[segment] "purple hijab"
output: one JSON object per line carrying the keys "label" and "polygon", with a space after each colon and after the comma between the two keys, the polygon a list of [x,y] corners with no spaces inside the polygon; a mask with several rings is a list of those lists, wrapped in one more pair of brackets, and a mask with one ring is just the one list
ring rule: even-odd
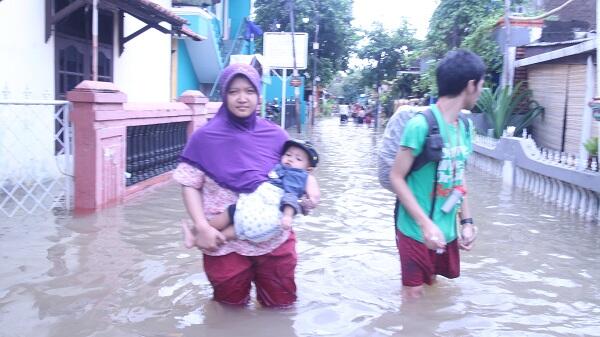
{"label": "purple hijab", "polygon": [[226,106],[227,89],[233,79],[239,75],[246,76],[259,94],[261,87],[260,75],[252,66],[244,64],[233,64],[224,69],[220,78],[220,85],[223,102],[216,115],[204,126],[194,132],[188,142],[181,156],[182,160],[200,169],[222,187],[241,193],[253,192],[261,183],[268,180],[267,174],[280,160],[282,150],[284,143],[288,138],[288,134],[278,126],[257,116],[256,110],[248,117],[240,118],[232,114]]}

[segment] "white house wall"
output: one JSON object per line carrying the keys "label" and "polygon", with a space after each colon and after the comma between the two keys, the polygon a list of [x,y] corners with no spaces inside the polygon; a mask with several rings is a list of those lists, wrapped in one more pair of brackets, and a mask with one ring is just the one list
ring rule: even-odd
{"label": "white house wall", "polygon": [[[54,41],[53,36],[45,43],[45,13],[40,1],[0,1],[0,100],[31,100],[54,99]],[[22,181],[25,176],[43,179],[57,175],[57,170],[54,155],[54,106],[23,106],[0,104],[0,181],[7,179]]]}
{"label": "white house wall", "polygon": [[[115,58],[114,81],[118,88],[127,94],[129,102],[166,102],[170,101],[171,51],[171,36],[152,28],[124,44],[125,49],[122,55],[118,57],[118,48],[115,48]],[[126,37],[146,25],[132,16],[125,14],[124,32]],[[161,1],[155,0],[155,2],[166,8],[171,8],[171,1]],[[118,34],[117,23],[115,19],[115,34]]]}
{"label": "white house wall", "polygon": [[[54,34],[45,42],[45,11],[43,1],[17,0],[0,0],[0,100],[43,99],[54,100],[55,88],[55,43]],[[54,152],[54,121],[53,116],[54,106],[20,106],[0,104],[0,178],[8,178],[18,181],[24,174],[44,179],[58,174]],[[119,58],[118,53],[117,23],[115,19],[114,80],[117,86],[128,95],[130,102],[167,102],[170,98],[170,61],[171,36],[154,29],[150,29],[127,43],[123,54]],[[143,27],[143,23],[127,15],[125,23],[125,31],[127,35]],[[171,8],[171,1],[155,1],[166,8]]]}
{"label": "white house wall", "polygon": [[41,1],[0,1],[0,97],[4,98],[6,89],[8,90],[13,98],[24,98],[24,92],[29,92],[30,98],[39,99],[43,98],[54,99],[54,37],[50,38],[46,44],[45,39],[45,19],[44,6],[40,6]]}

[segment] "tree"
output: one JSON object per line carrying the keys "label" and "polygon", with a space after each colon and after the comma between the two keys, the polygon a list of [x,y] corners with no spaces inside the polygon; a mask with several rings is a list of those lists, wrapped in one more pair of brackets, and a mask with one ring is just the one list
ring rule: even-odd
{"label": "tree", "polygon": [[[356,40],[355,29],[349,24],[352,20],[352,0],[256,0],[255,4],[256,22],[266,31],[278,31],[274,24],[280,24],[280,31],[291,31],[289,15],[289,1],[294,1],[295,27],[295,32],[308,32],[310,44],[313,42],[317,24],[319,24],[318,42],[319,42],[317,75],[323,84],[329,83],[337,71],[346,69],[351,49]],[[307,72],[311,73],[315,57],[309,57]],[[262,42],[258,41],[258,50],[262,53]],[[301,18],[310,18],[308,23],[302,22]],[[315,21],[320,17],[319,23]]]}
{"label": "tree", "polygon": [[491,16],[497,16],[502,9],[503,3],[501,0],[442,0],[434,12],[430,21],[426,42],[427,51],[428,55],[436,59],[440,59],[448,51],[460,47],[464,39],[472,32],[487,18]]}
{"label": "tree", "polygon": [[421,57],[429,60],[429,67],[425,76],[421,76],[419,86],[422,90],[429,91],[433,94],[436,94],[434,70],[438,60],[442,58],[448,51],[461,47],[469,49],[483,57],[490,70],[500,71],[502,63],[502,56],[492,36],[492,30],[496,21],[500,18],[503,7],[503,0],[441,0],[431,18],[424,48],[421,52]]}
{"label": "tree", "polygon": [[333,95],[337,97],[344,97],[344,101],[349,102],[356,102],[360,95],[364,93],[364,88],[361,82],[362,78],[362,74],[358,71],[351,70],[346,72],[338,72],[330,83],[328,87],[328,91]]}
{"label": "tree", "polygon": [[391,85],[391,91],[381,96],[383,106],[386,100],[398,97],[407,97],[415,93],[415,75],[401,74],[398,72],[411,70],[412,66],[419,61],[413,57],[414,52],[419,46],[419,41],[414,37],[415,31],[405,20],[401,23],[400,27],[393,31],[389,31],[384,28],[381,23],[375,23],[372,28],[364,33],[364,40],[366,44],[358,51],[357,56],[367,62],[366,66],[362,70],[362,86],[369,88],[379,88],[384,81]]}
{"label": "tree", "polygon": [[488,74],[494,83],[496,78],[498,78],[502,70],[503,61],[501,49],[493,36],[493,32],[496,25],[501,16],[499,15],[486,17],[475,30],[470,34],[466,36],[461,44],[461,48],[469,49],[482,57],[486,65]]}
{"label": "tree", "polygon": [[384,80],[393,80],[397,77],[398,71],[409,70],[410,66],[409,59],[409,55],[414,51],[419,42],[413,37],[415,32],[405,20],[398,29],[392,32],[384,29],[381,23],[375,23],[372,29],[366,31],[364,37],[366,41],[366,45],[357,52],[358,58],[369,61],[363,72],[366,86],[378,85]]}

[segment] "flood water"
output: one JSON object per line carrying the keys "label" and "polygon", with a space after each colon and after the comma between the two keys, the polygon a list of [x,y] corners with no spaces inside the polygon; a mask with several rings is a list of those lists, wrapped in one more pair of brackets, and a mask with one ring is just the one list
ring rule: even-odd
{"label": "flood water", "polygon": [[173,182],[154,189],[120,206],[75,218],[53,215],[14,219],[0,218],[0,336],[91,336],[95,337],[178,336],[600,336],[600,231],[598,226],[555,208],[526,192],[503,187],[499,179],[470,168],[470,190],[474,216],[481,231],[475,250],[462,254],[462,276],[454,280],[439,278],[438,284],[427,288],[424,298],[409,301],[402,299],[399,260],[395,245],[392,216],[393,196],[379,187],[376,176],[375,146],[381,134],[363,125],[339,125],[335,118],[319,120],[310,136],[320,151],[321,159],[317,174],[323,197],[320,207],[311,215],[296,220],[299,261],[296,274],[299,300],[293,308],[282,310],[264,309],[254,302],[248,308],[238,309],[223,306],[211,300],[211,286],[202,270],[201,253],[182,247],[179,221],[186,216],[181,200],[179,186]]}

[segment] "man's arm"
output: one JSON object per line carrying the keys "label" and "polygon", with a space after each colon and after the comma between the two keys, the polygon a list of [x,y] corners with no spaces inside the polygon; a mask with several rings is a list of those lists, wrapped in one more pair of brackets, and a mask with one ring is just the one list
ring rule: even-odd
{"label": "man's arm", "polygon": [[408,186],[405,179],[410,170],[415,158],[412,153],[412,149],[407,147],[401,147],[396,156],[394,163],[390,172],[390,179],[395,193],[403,206],[422,230],[425,243],[429,249],[442,249],[446,246],[443,234],[436,225],[432,222],[419,205],[414,195]]}
{"label": "man's arm", "polygon": [[[472,249],[474,244],[475,239],[477,234],[477,230],[474,224],[471,221],[470,223],[460,224],[460,230],[461,240],[459,240],[459,247],[467,251]],[[467,195],[463,197],[463,199],[460,208],[460,219],[472,219],[470,208],[470,204]],[[467,179],[463,178],[463,187],[467,188],[466,184],[466,180]]]}

